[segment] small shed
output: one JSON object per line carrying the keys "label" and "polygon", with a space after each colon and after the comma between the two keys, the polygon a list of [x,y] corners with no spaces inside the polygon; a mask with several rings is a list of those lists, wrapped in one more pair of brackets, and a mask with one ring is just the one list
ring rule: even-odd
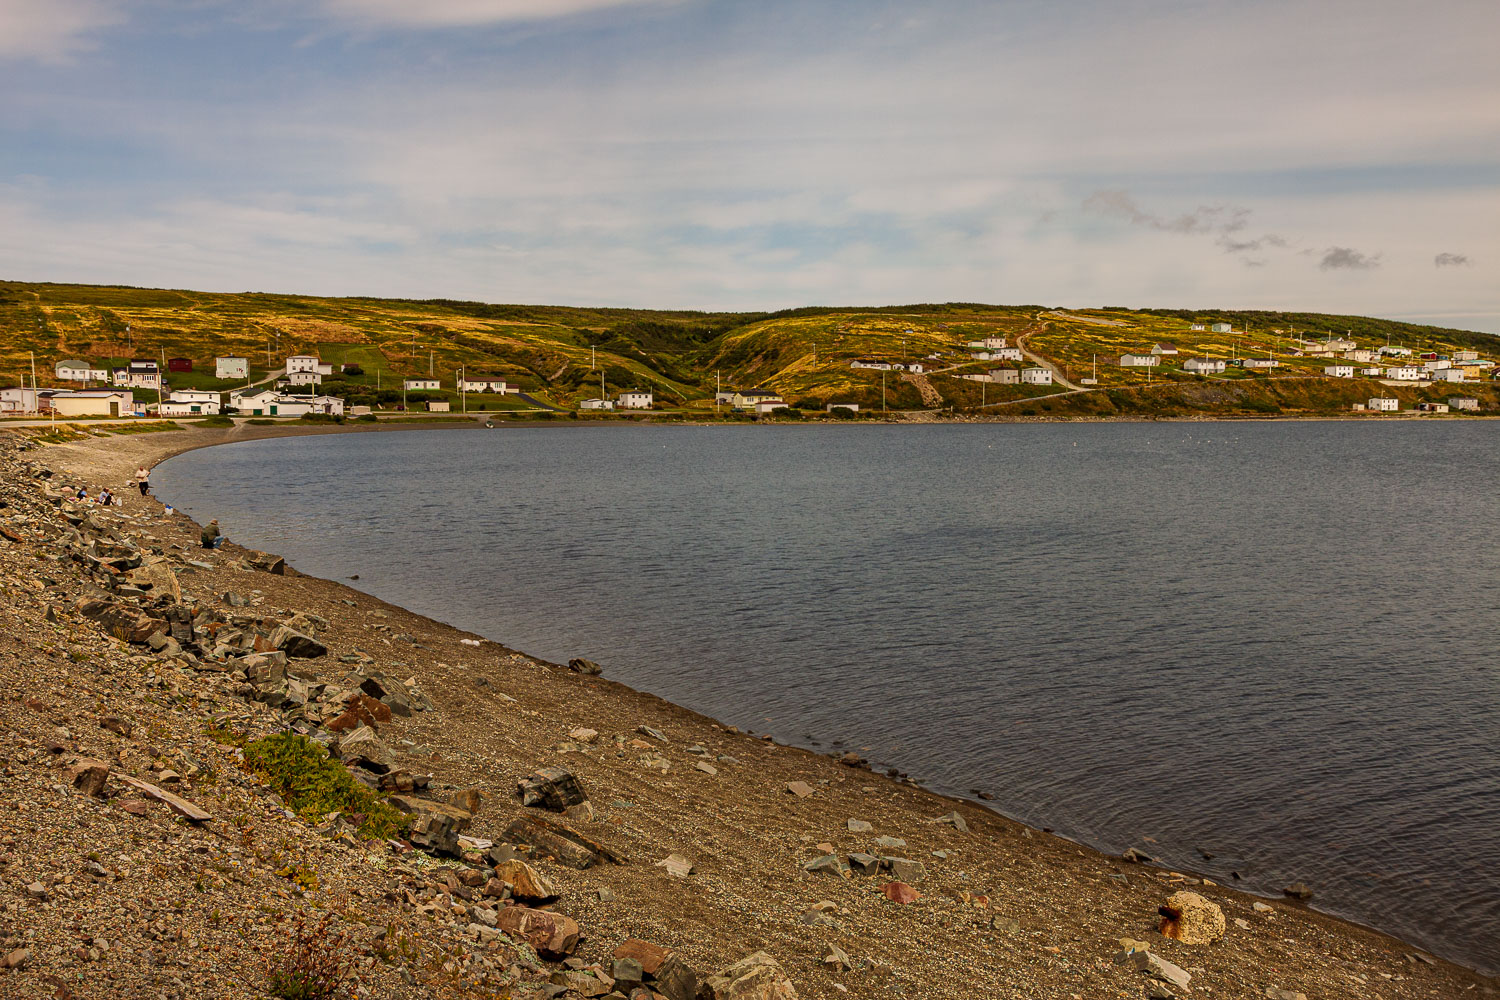
{"label": "small shed", "polygon": [[169,372],[189,372],[193,371],[193,363],[191,359],[183,357],[176,357],[168,359],[167,368]]}

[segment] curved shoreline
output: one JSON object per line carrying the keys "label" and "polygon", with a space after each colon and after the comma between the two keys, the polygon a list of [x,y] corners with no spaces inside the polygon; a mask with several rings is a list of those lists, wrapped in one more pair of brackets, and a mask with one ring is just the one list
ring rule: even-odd
{"label": "curved shoreline", "polygon": [[[114,449],[102,463],[87,461],[98,458],[97,452],[104,450],[98,440],[46,449],[49,455],[56,456],[70,452],[85,460],[80,462],[54,461],[52,464],[80,469],[97,468],[99,475],[107,477],[111,469],[123,479],[147,455],[153,456],[150,467],[187,452],[216,445],[278,437],[306,436],[319,434],[418,429],[483,429],[476,424],[412,422],[404,425],[319,427],[258,427],[247,430],[244,425],[224,430],[195,429],[114,439],[127,447]],[[990,806],[918,787],[908,793],[915,797],[986,812],[996,818],[995,827],[1015,838],[1047,845],[1049,852],[1058,855],[1075,852],[1093,864],[1106,864],[1121,869],[1119,860],[1067,839],[1022,826]],[[411,621],[418,621],[435,633],[449,633],[471,638],[470,634],[436,620],[410,612],[334,581],[298,575],[303,589],[322,590],[334,594],[350,594],[381,605]],[[616,682],[596,679],[591,682],[608,690],[609,697],[658,704],[675,719],[722,732],[725,728],[695,712]],[[1367,935],[1400,946],[1399,940],[1345,918],[1281,902],[1277,910],[1361,936]],[[817,766],[826,766],[830,763],[822,753],[792,745],[776,744],[772,752],[795,757],[816,758]],[[1245,901],[1262,899],[1245,892],[1214,886],[1215,893]],[[880,775],[864,774],[862,779],[878,786],[896,783]],[[535,658],[516,653],[503,645],[492,643],[505,653],[520,657],[533,664],[544,663]],[[1453,966],[1474,982],[1483,983],[1487,981],[1461,966]],[[536,421],[519,426],[582,426]],[[180,523],[194,534],[197,526],[183,516]],[[1122,869],[1143,874],[1152,870],[1126,865]],[[1139,936],[1139,928],[1122,928],[1120,933],[1135,932],[1130,936]],[[556,674],[554,678],[573,678],[566,673]],[[153,498],[151,505],[159,510]],[[799,766],[810,762],[798,761]]]}

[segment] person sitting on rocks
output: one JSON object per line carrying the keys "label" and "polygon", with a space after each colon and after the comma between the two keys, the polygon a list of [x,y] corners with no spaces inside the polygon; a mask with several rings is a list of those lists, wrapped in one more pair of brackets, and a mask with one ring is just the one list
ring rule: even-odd
{"label": "person sitting on rocks", "polygon": [[113,504],[113,495],[109,489],[105,487],[98,496],[97,502],[102,505],[109,506]]}
{"label": "person sitting on rocks", "polygon": [[203,528],[201,534],[202,547],[206,549],[215,549],[222,545],[223,538],[220,534],[217,519],[211,519]]}

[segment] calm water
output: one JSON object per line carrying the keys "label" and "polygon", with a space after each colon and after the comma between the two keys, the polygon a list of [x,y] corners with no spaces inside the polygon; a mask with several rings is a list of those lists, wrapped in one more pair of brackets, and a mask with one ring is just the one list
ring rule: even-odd
{"label": "calm water", "polygon": [[1492,971],[1500,962],[1500,424],[1406,422],[777,428],[520,428],[342,436],[254,442],[188,453],[152,473],[156,491],[201,521],[216,515],[232,540],[284,553],[302,571],[340,579],[356,573],[365,591],[555,661],[583,655],[605,664],[609,676],[744,727],[806,745],[855,747],[944,791],[987,790],[1001,811],[1113,851],[1142,845],[1169,863],[1270,894],[1299,879],[1318,890],[1316,903]]}

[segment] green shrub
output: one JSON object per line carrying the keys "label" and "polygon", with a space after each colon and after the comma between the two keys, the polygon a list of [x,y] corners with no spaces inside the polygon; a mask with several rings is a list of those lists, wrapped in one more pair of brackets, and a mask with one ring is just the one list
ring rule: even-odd
{"label": "green shrub", "polygon": [[198,427],[217,428],[230,427],[234,426],[234,422],[229,416],[221,414],[217,414],[206,417],[196,423]]}
{"label": "green shrub", "polygon": [[299,913],[293,918],[294,934],[269,960],[267,974],[267,993],[278,1000],[331,1000],[355,973],[356,952],[353,941],[347,933],[330,931],[331,915],[326,915],[315,924],[308,924],[304,915]]}
{"label": "green shrub", "polygon": [[341,763],[330,758],[324,747],[300,734],[283,732],[251,743],[244,748],[246,765],[280,795],[288,807],[310,822],[320,822],[327,813],[340,812],[358,823],[360,835],[367,838],[391,838],[405,831],[408,818],[386,802],[384,798],[356,780]]}
{"label": "green shrub", "polygon": [[356,421],[365,422],[376,422],[378,419],[376,415],[372,413],[367,413],[354,418]]}
{"label": "green shrub", "polygon": [[268,425],[273,425],[276,421],[264,418],[252,418],[247,421],[248,424],[265,426]]}

